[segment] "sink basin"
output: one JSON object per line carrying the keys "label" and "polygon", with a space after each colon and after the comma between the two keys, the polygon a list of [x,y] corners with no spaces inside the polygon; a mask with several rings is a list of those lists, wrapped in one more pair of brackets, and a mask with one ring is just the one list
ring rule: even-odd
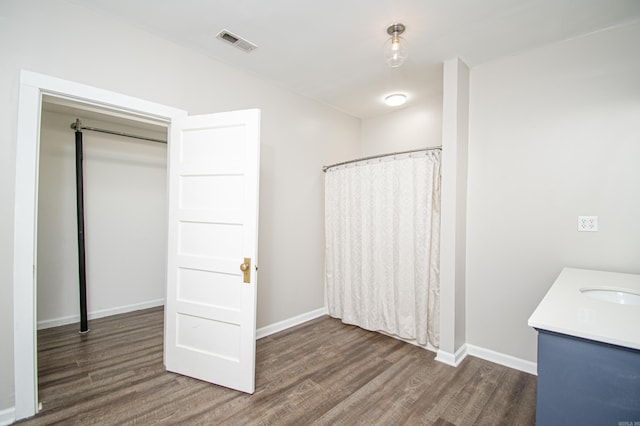
{"label": "sink basin", "polygon": [[625,289],[600,287],[598,288],[584,288],[580,289],[580,292],[589,297],[597,300],[626,305],[636,305],[640,306],[640,294],[634,291]]}

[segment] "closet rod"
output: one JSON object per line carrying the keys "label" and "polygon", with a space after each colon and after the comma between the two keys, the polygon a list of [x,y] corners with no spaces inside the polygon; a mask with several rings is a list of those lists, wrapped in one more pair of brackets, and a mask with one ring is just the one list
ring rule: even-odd
{"label": "closet rod", "polygon": [[436,147],[431,147],[412,150],[397,152],[382,154],[360,158],[333,164],[328,166],[323,166],[322,169],[325,173],[328,169],[339,166],[353,163],[391,156],[407,154],[418,152],[433,150],[440,150],[442,149],[441,145]]}
{"label": "closet rod", "polygon": [[[71,123],[70,127],[75,130],[78,131],[87,130],[115,135],[132,138],[150,141],[162,143],[167,143],[167,141],[165,140],[149,137],[131,134],[129,133],[109,130],[92,127],[84,126],[78,118],[75,122]],[[80,123],[78,130],[78,123]]]}

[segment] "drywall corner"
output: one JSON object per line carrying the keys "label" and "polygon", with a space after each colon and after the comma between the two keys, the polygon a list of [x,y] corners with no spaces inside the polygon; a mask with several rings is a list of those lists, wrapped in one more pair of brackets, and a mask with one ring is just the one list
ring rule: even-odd
{"label": "drywall corner", "polygon": [[443,77],[442,167],[441,256],[440,295],[441,325],[440,332],[440,348],[444,353],[455,354],[464,346],[466,338],[465,321],[465,275],[466,253],[466,216],[469,106],[469,69],[458,57],[445,61]]}

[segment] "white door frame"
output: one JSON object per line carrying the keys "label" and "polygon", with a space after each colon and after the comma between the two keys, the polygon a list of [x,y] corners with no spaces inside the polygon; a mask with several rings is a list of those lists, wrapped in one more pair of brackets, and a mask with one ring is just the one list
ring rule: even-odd
{"label": "white door frame", "polygon": [[33,416],[38,410],[37,363],[36,274],[37,192],[41,108],[42,106],[42,94],[65,98],[82,103],[143,117],[149,117],[167,122],[170,127],[173,120],[187,116],[187,111],[96,88],[81,84],[23,70],[20,77],[20,90],[17,122],[16,175],[14,201],[14,228],[13,299],[14,321],[14,363],[15,419],[20,419]]}

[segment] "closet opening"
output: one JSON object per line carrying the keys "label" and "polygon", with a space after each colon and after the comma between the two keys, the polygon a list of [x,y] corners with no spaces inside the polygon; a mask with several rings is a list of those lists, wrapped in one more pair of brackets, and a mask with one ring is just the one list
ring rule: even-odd
{"label": "closet opening", "polygon": [[[38,164],[37,223],[36,311],[38,331],[64,326],[65,339],[84,339],[77,332],[88,332],[92,320],[164,305],[166,281],[167,231],[167,148],[166,142],[168,123],[52,96],[44,95],[42,102]],[[80,136],[82,152],[80,190],[76,176],[78,135]],[[82,265],[86,279],[85,304],[81,303],[82,295]],[[83,243],[80,244],[78,224],[84,218]],[[84,199],[83,212],[77,208],[78,194]],[[85,254],[80,253],[83,244]]]}
{"label": "closet opening", "polygon": [[[39,210],[39,192],[44,197],[51,192],[38,189],[39,181],[43,102],[79,109],[65,119],[60,126],[68,133],[69,123],[89,112],[105,114],[112,120],[124,119],[129,125],[143,123],[160,126],[162,135],[171,132],[171,139],[155,168],[168,175],[161,190],[167,199],[144,216],[132,201],[139,199],[148,200],[151,190],[133,196],[128,180],[114,191],[112,183],[121,175],[97,178],[97,185],[107,197],[93,209],[108,218],[107,231],[123,231],[115,244],[119,256],[127,252],[126,247],[140,240],[147,241],[160,236],[163,242],[146,246],[159,248],[164,261],[161,270],[143,265],[138,251],[129,254],[128,267],[117,267],[114,258],[105,267],[115,280],[107,280],[110,287],[118,284],[123,277],[149,270],[158,274],[166,292],[157,299],[118,303],[100,309],[93,307],[89,296],[89,310],[100,316],[141,309],[154,303],[159,337],[157,363],[162,372],[169,371],[250,393],[255,389],[255,327],[257,274],[251,274],[249,285],[235,286],[244,279],[239,266],[243,257],[257,259],[257,239],[260,121],[260,109],[253,109],[193,115],[184,110],[81,84],[23,70],[21,74],[17,127],[14,229],[13,290],[15,418],[19,420],[33,415],[41,409],[38,392],[38,298],[38,287],[45,288],[38,276],[38,257],[44,257],[44,247],[38,247]],[[198,309],[203,321],[213,323],[228,323],[230,318],[219,315],[217,294],[195,277],[183,273],[181,287],[187,282],[206,291],[189,293],[189,303],[178,304],[177,285],[181,269],[192,269],[195,262],[200,270],[214,274],[221,292],[230,291],[237,297],[224,299],[225,310],[240,306],[230,335],[225,327],[191,327],[192,323],[179,323],[180,315],[189,316],[188,308]],[[129,195],[118,207],[146,222],[162,218],[165,230],[142,232],[140,227],[128,228],[125,223],[117,223],[111,197],[123,194]],[[222,238],[208,237],[209,244],[200,244],[202,233],[191,222],[209,224],[224,220],[223,227],[208,227],[205,232],[222,234]],[[102,164],[114,164],[123,152],[106,151],[102,145],[95,156]],[[221,342],[218,349],[224,350],[233,345],[235,351],[243,353],[238,362],[221,353],[208,351],[211,341]],[[139,153],[139,144],[130,143],[135,155],[119,163],[124,166],[134,163],[150,163],[149,157]],[[52,318],[47,322],[41,314],[40,327],[77,321],[77,313]],[[176,331],[181,326],[189,328],[189,346],[177,344]],[[230,173],[242,177],[241,190],[230,191],[226,181]],[[118,293],[111,288],[96,299],[101,303]],[[136,284],[126,289],[129,296],[137,296],[141,286]],[[119,359],[119,355],[107,355],[100,348],[95,354],[107,359]],[[243,238],[234,237],[226,230],[230,226],[237,232],[242,228]],[[99,254],[106,246],[89,244],[87,248]],[[52,220],[57,212],[46,212],[40,219]],[[61,161],[65,150],[60,150],[53,155],[55,161]],[[122,337],[117,324],[107,331]],[[74,335],[92,338],[92,334],[79,334],[72,323]],[[118,348],[128,347],[127,342],[117,338]],[[62,298],[63,291],[50,291],[53,297]],[[49,251],[48,262],[54,263],[56,253]],[[208,302],[206,312],[200,309],[203,297]],[[179,262],[184,256],[190,264],[183,268]],[[227,197],[211,196],[212,188]],[[72,246],[77,245],[74,220]],[[187,178],[203,176],[212,178],[205,181]],[[230,260],[226,262],[209,262],[209,258]],[[75,205],[75,195],[64,201]],[[67,381],[62,384],[72,388],[75,383]],[[71,272],[73,282],[77,283],[76,272]],[[65,169],[57,167],[54,173],[63,173]],[[188,232],[177,232],[185,224]],[[143,363],[137,371],[148,371]],[[94,379],[89,376],[84,379],[95,384]],[[199,363],[191,362],[193,357],[199,357]],[[229,275],[238,279],[224,281]],[[55,388],[52,395],[62,396]],[[210,206],[211,198],[219,204]],[[129,340],[138,345],[139,339]]]}

